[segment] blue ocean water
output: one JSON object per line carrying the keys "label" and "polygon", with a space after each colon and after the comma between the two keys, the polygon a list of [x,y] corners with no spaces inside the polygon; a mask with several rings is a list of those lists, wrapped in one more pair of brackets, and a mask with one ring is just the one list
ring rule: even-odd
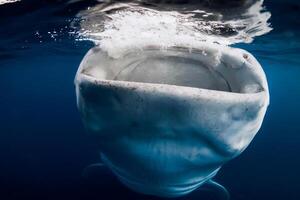
{"label": "blue ocean water", "polygon": [[[88,41],[78,41],[73,33],[75,28],[69,24],[77,13],[95,2],[82,1],[68,5],[62,1],[31,1],[0,5],[0,109],[1,113],[0,118],[0,199],[110,199],[114,198],[123,199],[160,199],[155,197],[137,194],[129,190],[119,183],[109,171],[104,170],[95,174],[93,180],[87,180],[81,176],[86,166],[99,160],[97,145],[85,132],[76,106],[74,84],[74,77],[80,62],[85,54],[94,44]],[[214,180],[225,186],[234,200],[273,199],[284,199],[295,200],[300,199],[300,171],[300,134],[300,127],[298,116],[300,109],[300,67],[300,21],[300,5],[298,1],[278,1],[265,1],[266,9],[273,14],[270,20],[273,29],[270,33],[255,38],[253,42],[248,44],[235,44],[234,46],[248,50],[258,59],[266,73],[269,85],[271,99],[269,107],[261,129],[248,148],[238,157],[224,165]],[[179,199],[216,199],[213,195],[196,191]]]}

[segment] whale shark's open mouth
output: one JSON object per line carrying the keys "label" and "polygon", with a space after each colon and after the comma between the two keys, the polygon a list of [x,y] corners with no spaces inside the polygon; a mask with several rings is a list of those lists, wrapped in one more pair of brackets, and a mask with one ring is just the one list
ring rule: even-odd
{"label": "whale shark's open mouth", "polygon": [[132,49],[125,52],[117,58],[110,57],[107,53],[98,48],[94,49],[89,55],[89,64],[85,66],[82,72],[86,75],[91,76],[99,80],[120,81],[144,83],[173,85],[228,92],[243,93],[254,93],[264,90],[259,76],[256,72],[256,66],[257,64],[249,53],[241,51],[237,51],[231,48],[216,49],[211,45],[204,45],[197,49],[179,48],[175,47],[163,50],[153,47],[149,47],[137,50]]}

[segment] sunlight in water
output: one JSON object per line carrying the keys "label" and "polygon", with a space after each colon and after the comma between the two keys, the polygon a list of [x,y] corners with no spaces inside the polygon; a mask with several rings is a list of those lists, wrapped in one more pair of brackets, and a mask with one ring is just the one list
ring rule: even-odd
{"label": "sunlight in water", "polygon": [[13,3],[19,1],[21,0],[19,0],[0,0],[0,5],[8,3]]}
{"label": "sunlight in water", "polygon": [[271,15],[269,12],[265,11],[262,5],[263,1],[257,1],[252,5],[248,6],[222,10],[223,9],[211,9],[206,7],[201,4],[174,5],[160,4],[151,4],[146,6],[140,3],[126,3],[104,4],[99,4],[79,13],[78,15],[80,22],[80,29],[78,33],[80,39],[84,39],[91,40],[107,49],[120,49],[128,44],[131,44],[131,48],[152,45],[158,45],[163,48],[173,46],[187,46],[204,41],[227,45],[242,42],[251,42],[254,37],[268,33],[271,29],[268,20]]}

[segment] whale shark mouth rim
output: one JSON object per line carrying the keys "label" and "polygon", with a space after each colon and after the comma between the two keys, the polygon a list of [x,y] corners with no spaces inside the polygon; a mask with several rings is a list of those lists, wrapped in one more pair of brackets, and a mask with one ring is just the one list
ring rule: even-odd
{"label": "whale shark mouth rim", "polygon": [[[92,54],[101,54],[106,56],[113,60],[115,59],[117,60],[121,58],[114,58],[109,57],[108,53],[109,52],[102,51],[101,47],[95,47],[90,50],[82,61],[75,78],[75,82],[83,80],[93,83],[97,85],[107,84],[112,86],[114,85],[120,87],[120,86],[125,87],[127,86],[132,87],[152,87],[156,88],[164,86],[165,87],[171,87],[175,89],[186,88],[203,92],[208,93],[212,96],[219,94],[223,94],[236,96],[237,95],[246,97],[250,95],[257,94],[261,94],[268,93],[268,88],[267,84],[266,77],[260,65],[252,55],[248,52],[240,49],[215,45],[204,45],[200,48],[191,48],[179,46],[175,46],[170,48],[164,49],[158,47],[160,46],[148,46],[138,49],[129,49],[122,53],[124,54],[119,57],[123,57],[132,54],[142,54],[149,51],[156,51],[160,53],[164,53],[173,51],[178,53],[184,53],[188,55],[194,54],[198,55],[203,54],[210,53],[211,50],[218,52],[213,52],[213,57],[218,56],[224,57],[224,54],[228,54],[226,59],[219,58],[218,62],[222,64],[227,68],[232,68],[232,70],[241,71],[244,69],[233,69],[236,68],[244,68],[242,67],[236,67],[230,62],[242,63],[242,65],[248,65],[245,67],[248,71],[246,75],[250,75],[255,78],[257,83],[254,90],[245,91],[241,91],[233,90],[228,80],[223,76],[223,72],[215,71],[224,78],[225,82],[228,86],[230,90],[211,89],[194,86],[179,85],[175,84],[149,82],[137,81],[119,80],[115,80],[111,78],[103,77],[98,77],[91,74],[87,73],[86,64],[84,60],[88,60],[88,57],[93,56]],[[111,60],[109,60],[108,64],[113,63]],[[230,55],[227,53],[233,50]],[[103,61],[100,57],[98,60]]]}
{"label": "whale shark mouth rim", "polygon": [[118,90],[122,90],[146,93],[159,93],[165,96],[174,96],[175,98],[179,98],[184,95],[183,99],[189,98],[193,98],[201,100],[205,100],[213,102],[220,102],[220,101],[229,103],[236,102],[236,103],[243,102],[251,102],[261,104],[260,106],[269,105],[269,94],[267,90],[265,90],[255,93],[242,93],[230,92],[191,87],[172,85],[152,83],[130,82],[126,81],[106,80],[100,80],[88,75],[83,74],[77,79],[78,89],[81,90],[81,88],[93,86],[98,87],[109,89],[113,88]]}

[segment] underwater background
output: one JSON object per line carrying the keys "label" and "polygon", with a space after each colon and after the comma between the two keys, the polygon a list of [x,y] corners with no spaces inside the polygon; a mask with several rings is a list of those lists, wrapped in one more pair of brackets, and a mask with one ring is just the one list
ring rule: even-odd
{"label": "underwater background", "polygon": [[[99,162],[99,155],[96,142],[86,134],[76,106],[76,99],[74,87],[74,77],[80,62],[87,51],[95,45],[92,41],[78,38],[75,16],[81,11],[97,3],[93,1],[46,1],[25,0],[0,5],[0,158],[0,199],[95,199],[134,199],[143,200],[160,198],[134,193],[125,187],[107,170],[97,171],[89,180],[83,174],[84,169],[90,164]],[[247,149],[238,157],[225,164],[214,179],[228,189],[232,200],[246,200],[279,199],[296,200],[300,199],[300,134],[300,124],[299,120],[300,102],[300,2],[296,0],[266,0],[263,7],[272,14],[269,22],[273,30],[264,35],[254,38],[253,42],[233,44],[232,46],[247,50],[255,56],[264,69],[268,79],[270,94],[270,104],[261,129]],[[218,199],[213,194],[199,190],[178,199]]]}

